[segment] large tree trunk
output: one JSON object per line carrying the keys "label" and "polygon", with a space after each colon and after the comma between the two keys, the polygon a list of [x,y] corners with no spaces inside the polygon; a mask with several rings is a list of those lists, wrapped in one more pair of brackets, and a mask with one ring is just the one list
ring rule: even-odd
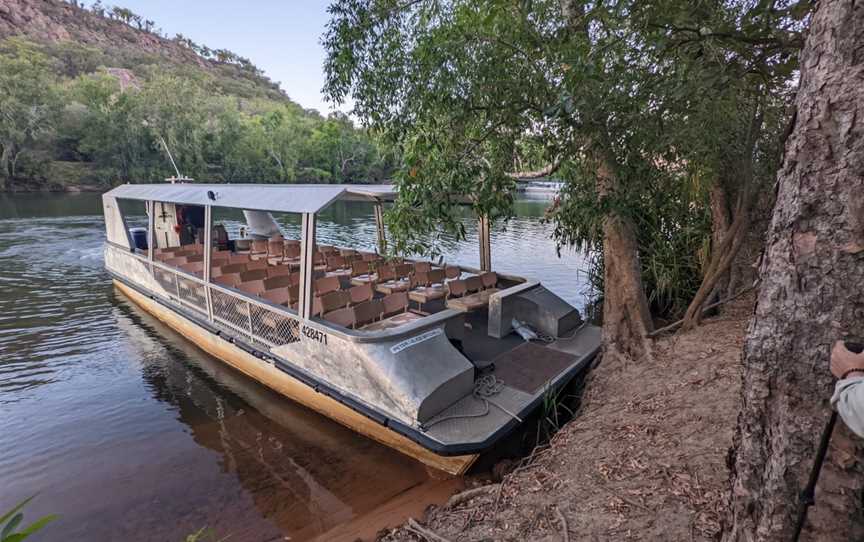
{"label": "large tree trunk", "polygon": [[[864,114],[864,2],[849,0],[821,0],[816,12],[801,60],[802,76],[797,101],[797,119],[778,178],[778,193],[761,273],[762,285],[744,349],[744,376],[741,411],[733,449],[731,515],[726,540],[790,540],[799,508],[799,494],[806,483],[822,428],[829,416],[832,379],[828,372],[829,349],[834,340],[864,335]],[[802,539],[818,540],[860,540],[864,535],[864,517],[861,506],[864,472],[860,460],[860,439],[851,436],[841,422],[836,429]]]}
{"label": "large tree trunk", "polygon": [[[648,335],[654,329],[642,280],[637,241],[633,224],[614,209],[605,217],[603,224],[604,294],[602,338],[607,353],[624,355],[632,359],[638,359],[651,354],[651,344]],[[602,199],[618,189],[618,180],[605,161],[600,161],[598,168],[598,193]]]}

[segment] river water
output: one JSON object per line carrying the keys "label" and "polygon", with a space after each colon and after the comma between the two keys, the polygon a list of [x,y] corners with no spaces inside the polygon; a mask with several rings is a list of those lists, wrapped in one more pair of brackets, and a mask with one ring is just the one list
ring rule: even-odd
{"label": "river water", "polygon": [[[402,499],[443,485],[421,465],[293,403],[230,370],[130,303],[113,288],[101,261],[104,226],[99,195],[38,195],[0,196],[0,515],[23,498],[39,494],[26,511],[26,520],[50,513],[61,515],[36,538],[47,542],[76,540],[179,541],[203,527],[232,541],[267,540],[352,539]],[[583,259],[566,251],[560,259],[541,219],[547,201],[519,201],[515,220],[493,230],[493,268],[541,279],[546,286],[581,309],[584,302]],[[344,246],[374,247],[375,230],[371,207],[355,204],[336,204],[319,219],[319,242]],[[468,240],[446,244],[446,261],[478,265],[475,224],[467,222]],[[289,232],[298,225],[290,220],[284,223]]]}

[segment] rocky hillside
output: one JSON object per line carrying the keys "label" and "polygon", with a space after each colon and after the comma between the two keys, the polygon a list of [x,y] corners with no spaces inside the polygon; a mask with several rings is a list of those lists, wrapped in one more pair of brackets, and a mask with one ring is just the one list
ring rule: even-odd
{"label": "rocky hillside", "polygon": [[[146,20],[123,8],[85,8],[81,5],[60,0],[0,0],[0,40],[16,36],[40,43],[53,44],[73,43],[79,46],[100,51],[105,57],[106,67],[133,69],[149,58],[165,63],[202,69],[212,73],[216,76],[246,80],[258,87],[253,93],[272,98],[287,97],[249,61],[236,56],[228,51],[204,48],[209,53],[227,53],[228,57],[206,58],[196,51],[197,45],[182,37],[168,38],[162,35],[154,22]],[[242,94],[248,93],[228,85],[227,94]]]}
{"label": "rocky hillside", "polygon": [[153,53],[180,63],[192,63],[204,67],[207,63],[192,51],[176,42],[162,37],[154,33],[136,29],[121,21],[109,19],[77,6],[58,0],[0,0],[0,38],[20,35],[32,40],[54,42],[71,41],[104,49],[117,48]]}

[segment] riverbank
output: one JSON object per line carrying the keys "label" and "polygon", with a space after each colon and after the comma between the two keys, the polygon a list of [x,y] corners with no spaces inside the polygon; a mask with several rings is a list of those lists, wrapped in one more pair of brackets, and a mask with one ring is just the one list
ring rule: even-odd
{"label": "riverbank", "polygon": [[111,188],[104,184],[93,182],[83,182],[75,180],[60,182],[52,182],[41,180],[30,180],[17,179],[10,181],[6,181],[0,188],[0,194],[56,193],[68,193],[72,194],[81,193],[103,192]]}
{"label": "riverbank", "polygon": [[108,187],[92,185],[67,185],[53,184],[41,185],[32,184],[15,184],[0,190],[0,194],[19,194],[42,193],[66,193],[70,194],[85,193],[94,193],[107,191]]}
{"label": "riverbank", "polygon": [[[656,360],[634,363],[604,362],[594,371],[587,385],[581,414],[498,484],[491,485],[450,506],[430,507],[419,526],[449,540],[545,540],[624,539],[713,540],[719,531],[727,495],[728,469],[725,463],[736,423],[741,374],[740,353],[753,302],[752,294],[728,306],[721,316],[706,320],[704,325],[691,332],[658,340]],[[379,540],[397,542],[422,540],[415,525],[380,534]],[[468,481],[468,486],[481,484],[480,480]]]}

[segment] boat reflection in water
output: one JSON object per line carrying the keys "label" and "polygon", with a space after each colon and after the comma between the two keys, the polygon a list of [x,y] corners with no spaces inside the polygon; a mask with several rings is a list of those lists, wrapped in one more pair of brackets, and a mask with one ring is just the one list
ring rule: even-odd
{"label": "boat reflection in water", "polygon": [[147,357],[159,366],[143,367],[144,380],[156,398],[172,406],[196,443],[219,454],[222,472],[234,475],[264,521],[250,523],[243,512],[232,510],[247,498],[202,503],[195,517],[159,517],[167,531],[162,538],[157,532],[147,539],[177,539],[179,524],[191,533],[206,525],[220,536],[230,535],[233,540],[306,539],[349,540],[373,535],[381,528],[405,519],[405,514],[419,512],[430,500],[442,499],[459,487],[457,480],[431,480],[424,466],[395,451],[378,444],[292,402],[207,355],[177,333],[119,295],[116,300],[128,319],[121,319],[147,333],[147,342],[157,340],[173,351],[171,356]]}

